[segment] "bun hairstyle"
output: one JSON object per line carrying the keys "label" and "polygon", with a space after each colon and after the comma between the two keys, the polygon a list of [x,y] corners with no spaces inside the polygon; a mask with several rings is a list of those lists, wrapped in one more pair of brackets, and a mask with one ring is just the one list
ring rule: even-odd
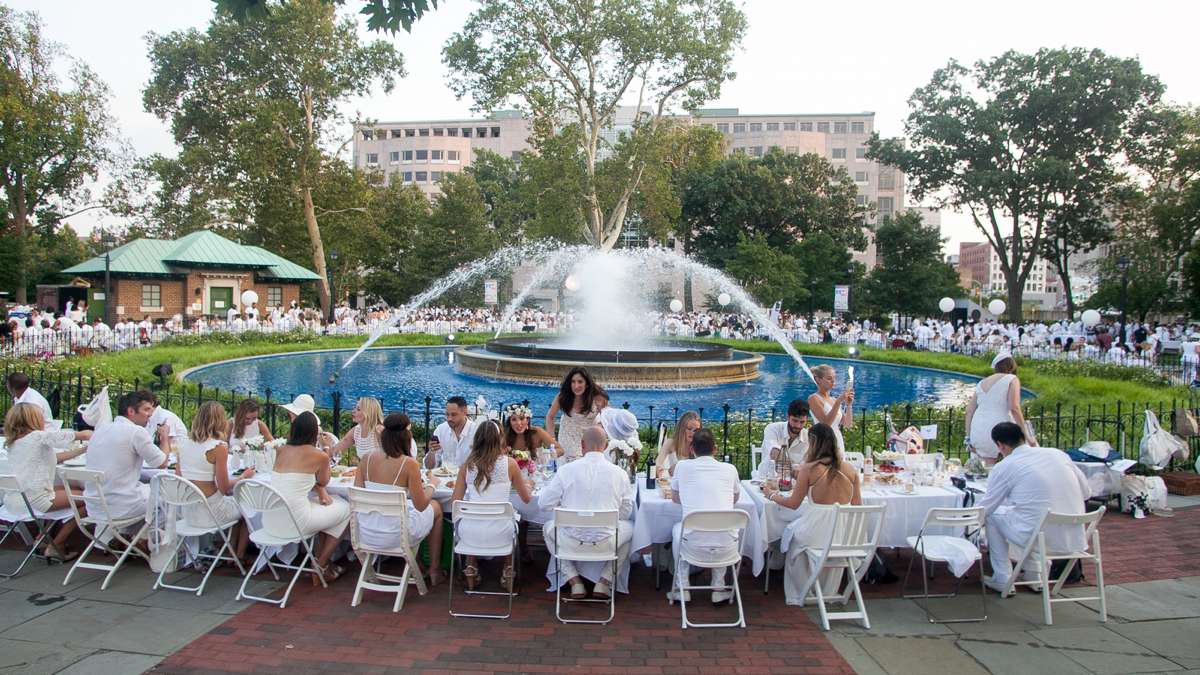
{"label": "bun hairstyle", "polygon": [[390,413],[383,421],[384,430],[380,435],[380,441],[381,447],[386,456],[394,458],[410,455],[413,437],[410,418],[404,413]]}

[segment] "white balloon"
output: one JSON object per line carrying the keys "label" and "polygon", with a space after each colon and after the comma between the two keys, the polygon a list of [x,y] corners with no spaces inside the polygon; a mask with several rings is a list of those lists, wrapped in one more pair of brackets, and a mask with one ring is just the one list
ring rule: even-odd
{"label": "white balloon", "polygon": [[947,313],[951,312],[954,308],[955,304],[953,299],[949,297],[942,297],[939,302],[939,308],[943,313]]}
{"label": "white balloon", "polygon": [[1096,309],[1088,309],[1083,312],[1081,316],[1082,321],[1085,327],[1091,328],[1098,324],[1101,320],[1101,315]]}
{"label": "white balloon", "polygon": [[683,308],[683,302],[678,299],[673,299],[670,303],[670,308],[672,312],[680,312]]}
{"label": "white balloon", "polygon": [[255,304],[260,300],[257,294],[254,290],[246,290],[241,295],[242,304],[247,306]]}
{"label": "white balloon", "polygon": [[578,280],[572,275],[568,275],[564,281],[564,285],[567,290],[572,292],[578,290],[579,286]]}
{"label": "white balloon", "polygon": [[995,316],[999,316],[1003,314],[1007,307],[1005,301],[998,299],[996,299],[989,302],[987,307],[989,312]]}
{"label": "white balloon", "polygon": [[719,305],[724,306],[728,305],[731,301],[731,295],[723,292],[718,295],[717,300]]}

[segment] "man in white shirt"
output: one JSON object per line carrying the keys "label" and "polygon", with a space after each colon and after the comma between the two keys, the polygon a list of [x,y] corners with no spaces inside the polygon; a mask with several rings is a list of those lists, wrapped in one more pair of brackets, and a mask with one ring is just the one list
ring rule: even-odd
{"label": "man in white shirt", "polygon": [[[139,481],[143,465],[153,468],[166,468],[168,461],[166,454],[155,445],[146,427],[154,410],[155,396],[150,391],[140,390],[125,394],[118,401],[119,416],[111,423],[103,425],[94,432],[85,457],[87,470],[103,471],[105,478],[102,486],[111,516],[116,519],[126,518],[146,511],[149,494],[148,487]],[[103,517],[95,484],[88,483],[84,495],[91,516]],[[169,444],[167,426],[158,428],[159,444]]]}
{"label": "man in white shirt", "polygon": [[[1061,449],[1027,446],[1024,431],[1011,421],[995,425],[991,435],[1003,458],[990,473],[985,498],[978,504],[985,509],[988,550],[993,574],[984,581],[991,588],[1002,591],[1008,583],[1013,572],[1009,553],[1011,544],[1023,548],[1037,532],[1037,527],[1045,513],[1083,514],[1086,499],[1092,495],[1086,479]],[[1049,528],[1045,531],[1048,550],[1054,552],[1081,550],[1084,544],[1083,525]]]}
{"label": "man in white shirt", "polygon": [[467,415],[468,407],[466,399],[460,395],[448,398],[445,407],[446,420],[437,426],[434,430],[429,452],[425,457],[426,468],[435,468],[440,464],[449,464],[460,466],[465,463],[470,453],[477,426]]}
{"label": "man in white shirt", "polygon": [[42,395],[30,386],[30,379],[25,373],[15,372],[8,375],[6,382],[6,386],[13,400],[13,405],[20,403],[27,403],[35,405],[41,409],[47,428],[51,427],[53,416],[49,403]]}
{"label": "man in white shirt", "polygon": [[[739,476],[734,466],[720,462],[714,457],[715,441],[711,430],[701,429],[694,434],[692,443],[696,458],[679,461],[671,478],[672,500],[681,504],[684,518],[691,512],[709,510],[729,510],[735,507],[740,491]],[[683,533],[682,520],[673,527],[672,535],[673,549],[676,556],[676,574],[687,577],[690,572],[688,563],[678,557],[682,539],[685,534],[689,544],[689,553],[696,554],[706,553],[715,559],[728,557],[729,549],[736,545],[736,538],[728,533]],[[728,588],[713,591],[712,602],[718,604],[732,599],[732,591]],[[726,568],[712,568],[712,586],[719,587],[724,585]],[[675,590],[667,594],[670,599],[678,599]]]}
{"label": "man in white shirt", "polygon": [[785,452],[794,466],[804,462],[808,447],[809,404],[804,399],[795,399],[788,405],[787,420],[768,424],[765,429],[762,447],[762,458],[754,473],[756,478],[764,479],[775,476],[777,463],[781,452]]}
{"label": "man in white shirt", "polygon": [[145,426],[153,438],[158,438],[158,427],[166,427],[169,445],[160,445],[163,452],[170,454],[180,442],[188,436],[188,429],[179,416],[161,406],[156,396],[154,396],[153,405],[153,411]]}
{"label": "man in white shirt", "polygon": [[[538,504],[543,511],[559,507],[576,510],[599,511],[612,510],[618,512],[617,551],[619,565],[628,565],[633,528],[629,519],[633,511],[633,490],[627,473],[607,460],[604,455],[608,440],[604,429],[595,425],[584,430],[582,437],[583,456],[580,460],[564,465],[541,493]],[[556,535],[564,553],[591,549],[597,544],[610,541],[614,533],[606,528],[565,528]],[[581,575],[574,562],[559,558],[562,576],[554,580],[555,566],[552,562],[546,574],[554,583],[570,582],[571,598],[579,599],[587,596]],[[592,596],[603,599],[610,597],[614,583],[611,566],[606,563],[600,566],[599,574],[584,574],[595,583]],[[552,519],[544,527],[544,539],[552,555],[556,553],[555,525]]]}

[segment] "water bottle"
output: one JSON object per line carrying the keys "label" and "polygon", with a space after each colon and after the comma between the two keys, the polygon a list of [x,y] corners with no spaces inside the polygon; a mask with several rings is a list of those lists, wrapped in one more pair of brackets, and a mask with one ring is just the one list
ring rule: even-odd
{"label": "water bottle", "polygon": [[652,489],[656,487],[656,480],[655,461],[652,459],[647,462],[646,477],[646,489]]}

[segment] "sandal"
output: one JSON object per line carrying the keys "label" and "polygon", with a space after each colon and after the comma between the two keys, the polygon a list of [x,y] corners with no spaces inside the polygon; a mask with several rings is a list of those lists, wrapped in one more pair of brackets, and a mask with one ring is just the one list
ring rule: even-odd
{"label": "sandal", "polygon": [[446,580],[446,573],[440,569],[431,569],[428,573],[428,588],[432,588],[438,586]]}
{"label": "sandal", "polygon": [[475,565],[469,565],[463,568],[463,574],[467,590],[475,590],[478,586],[480,582],[480,577],[478,569]]}
{"label": "sandal", "polygon": [[321,585],[321,577],[324,579],[325,585],[329,585],[345,573],[345,568],[338,565],[330,565],[329,567],[322,569],[318,566],[321,576],[320,577],[315,573],[312,574],[312,582],[314,587]]}
{"label": "sandal", "polygon": [[513,589],[513,584],[515,577],[515,571],[512,565],[506,565],[502,571],[501,580],[502,587],[508,592],[511,593]]}
{"label": "sandal", "polygon": [[61,563],[69,562],[74,560],[79,556],[78,552],[64,550],[60,552],[57,548],[49,545],[43,548],[41,553],[43,557],[50,561]]}

